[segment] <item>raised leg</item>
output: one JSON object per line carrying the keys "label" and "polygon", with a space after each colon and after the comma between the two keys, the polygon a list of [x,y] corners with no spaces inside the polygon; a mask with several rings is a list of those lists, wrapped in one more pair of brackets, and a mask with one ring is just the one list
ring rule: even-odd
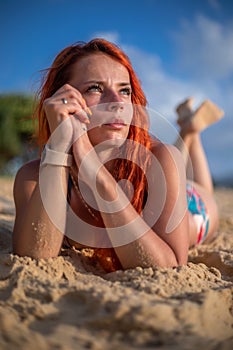
{"label": "raised leg", "polygon": [[177,122],[180,126],[180,136],[176,142],[176,145],[180,150],[184,157],[185,163],[187,167],[187,177],[191,173],[192,180],[196,182],[210,193],[213,193],[213,185],[207,159],[202,144],[200,134],[206,127],[219,120],[223,115],[223,111],[220,109],[212,102],[208,100],[204,101],[199,108],[195,111],[192,110],[193,98],[189,98],[177,107],[178,118]]}
{"label": "raised leg", "polygon": [[[183,155],[187,171],[187,178],[190,178],[205,204],[209,215],[209,227],[206,241],[210,240],[213,238],[218,226],[218,212],[213,193],[213,186],[212,179],[205,152],[202,145],[200,134],[206,127],[219,120],[223,115],[223,111],[218,108],[215,104],[208,100],[203,102],[199,108],[195,111],[192,110],[193,99],[189,98],[177,107],[178,118],[177,122],[180,127],[180,135],[175,144],[180,150]],[[191,213],[190,216],[190,227],[189,231],[190,239],[190,246],[196,244],[197,234],[197,226]]]}

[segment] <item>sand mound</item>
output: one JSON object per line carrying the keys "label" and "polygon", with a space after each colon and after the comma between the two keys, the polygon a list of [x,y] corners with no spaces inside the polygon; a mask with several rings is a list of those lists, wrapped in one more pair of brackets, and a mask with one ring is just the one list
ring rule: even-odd
{"label": "sand mound", "polygon": [[87,249],[81,252],[64,250],[58,258],[37,261],[30,258],[14,256],[11,252],[11,235],[14,219],[14,208],[12,198],[12,181],[0,179],[0,349],[9,349],[99,349],[195,349],[199,347],[207,349],[232,349],[233,345],[233,220],[232,216],[233,198],[233,190],[217,189],[216,195],[221,211],[220,234],[212,244],[201,246],[190,251],[188,266],[174,268],[136,269],[105,274],[102,270],[92,267]]}

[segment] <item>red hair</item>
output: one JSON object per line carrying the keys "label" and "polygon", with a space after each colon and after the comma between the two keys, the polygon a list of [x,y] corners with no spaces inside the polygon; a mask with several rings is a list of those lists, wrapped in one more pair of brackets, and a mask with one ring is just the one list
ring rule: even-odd
{"label": "red hair", "polygon": [[[41,150],[50,137],[50,131],[47,119],[43,107],[44,100],[50,97],[69,80],[70,76],[71,66],[76,63],[79,59],[95,53],[103,53],[108,55],[113,59],[125,66],[129,74],[132,91],[132,102],[135,107],[133,117],[132,124],[129,130],[128,139],[133,142],[133,146],[127,145],[124,150],[124,155],[125,159],[117,159],[115,168],[118,171],[113,174],[116,180],[127,179],[134,185],[134,195],[131,203],[140,214],[143,207],[143,203],[145,198],[146,182],[146,178],[144,174],[149,163],[149,158],[147,150],[151,148],[151,139],[148,132],[149,124],[148,117],[144,107],[146,106],[147,102],[139,81],[132,67],[132,65],[128,57],[118,46],[103,39],[96,38],[87,43],[79,42],[64,49],[58,54],[50,68],[46,70],[46,74],[43,82],[41,88],[38,93],[39,101],[35,115],[38,120],[38,143]],[[133,162],[136,158],[138,166]]]}

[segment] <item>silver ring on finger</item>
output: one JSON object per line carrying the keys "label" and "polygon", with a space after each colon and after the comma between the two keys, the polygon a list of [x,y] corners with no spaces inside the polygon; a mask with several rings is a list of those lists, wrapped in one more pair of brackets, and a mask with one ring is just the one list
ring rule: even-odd
{"label": "silver ring on finger", "polygon": [[63,98],[61,100],[63,104],[67,104],[68,103],[67,99]]}
{"label": "silver ring on finger", "polygon": [[87,131],[87,127],[84,125],[83,127],[82,125],[82,130],[86,132]]}

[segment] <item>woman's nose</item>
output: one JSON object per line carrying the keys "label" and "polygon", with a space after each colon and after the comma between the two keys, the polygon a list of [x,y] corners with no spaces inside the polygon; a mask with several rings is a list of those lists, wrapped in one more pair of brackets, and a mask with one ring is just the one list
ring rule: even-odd
{"label": "woman's nose", "polygon": [[108,96],[107,109],[110,111],[115,111],[122,110],[124,109],[124,105],[121,98],[117,93],[113,92]]}
{"label": "woman's nose", "polygon": [[113,102],[108,102],[107,105],[107,109],[112,112],[121,111],[124,109],[124,103],[119,101],[115,101]]}

